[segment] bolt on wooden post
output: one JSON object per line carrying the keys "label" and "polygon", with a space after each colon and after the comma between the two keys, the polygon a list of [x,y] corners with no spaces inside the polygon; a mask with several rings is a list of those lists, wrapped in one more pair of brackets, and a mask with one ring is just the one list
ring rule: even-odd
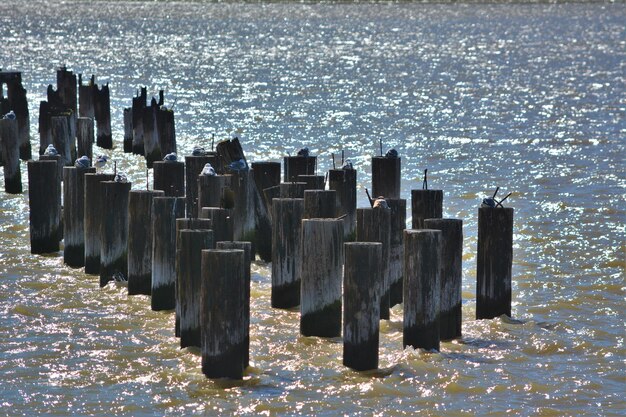
{"label": "bolt on wooden post", "polygon": [[512,292],[511,288],[513,249],[513,224],[514,208],[503,208],[481,207],[478,211],[478,242],[477,265],[477,294],[476,319],[489,319],[504,315],[511,316],[511,306]]}
{"label": "bolt on wooden post", "polygon": [[403,347],[410,346],[430,350],[439,350],[440,344],[440,298],[441,285],[440,281],[441,245],[441,236],[442,232],[438,230],[422,229],[418,230],[405,230],[404,235],[405,252],[404,257],[404,295]]}
{"label": "bolt on wooden post", "polygon": [[343,235],[343,224],[340,219],[302,219],[302,234],[301,289],[301,306],[300,331],[304,336],[337,337],[341,335],[342,289]]}
{"label": "bolt on wooden post", "polygon": [[440,273],[441,290],[440,295],[440,339],[444,341],[461,337],[462,319],[462,262],[463,240],[463,222],[459,219],[426,219],[423,226],[427,229],[440,230],[442,243]]}
{"label": "bolt on wooden post", "polygon": [[343,336],[343,365],[359,371],[371,370],[378,368],[379,348],[380,292],[380,276],[382,268],[382,244],[375,242],[353,242],[344,244],[345,252],[345,259],[343,285],[344,289]]}

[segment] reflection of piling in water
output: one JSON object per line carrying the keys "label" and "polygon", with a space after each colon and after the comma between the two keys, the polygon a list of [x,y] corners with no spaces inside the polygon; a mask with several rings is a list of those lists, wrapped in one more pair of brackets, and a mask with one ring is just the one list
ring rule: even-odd
{"label": "reflection of piling in water", "polygon": [[71,267],[83,267],[85,263],[85,233],[84,229],[85,183],[85,174],[90,173],[95,173],[95,168],[90,168],[64,167],[64,179],[63,196],[64,206],[63,210],[64,240],[64,262]]}
{"label": "reflection of piling in water", "polygon": [[478,237],[477,260],[477,282],[476,319],[490,319],[504,314],[511,317],[511,278],[513,251],[513,222],[514,208],[504,208],[480,207],[478,211]]}
{"label": "reflection of piling in water", "polygon": [[442,232],[438,230],[421,229],[419,230],[405,230],[404,235],[404,243],[405,247],[404,262],[405,277],[403,291],[404,307],[403,346],[411,346],[428,350],[439,350],[440,342],[440,293],[441,289],[440,278],[441,246],[441,236]]}
{"label": "reflection of piling in water", "polygon": [[29,221],[31,253],[36,254],[55,252],[59,250],[60,207],[59,202],[60,184],[57,180],[57,165],[55,161],[31,161],[27,162],[28,169],[29,199]]}
{"label": "reflection of piling in water", "polygon": [[380,313],[380,277],[382,266],[382,244],[375,242],[368,243],[362,242],[345,243],[345,260],[343,284],[344,298],[343,327],[343,365],[359,371],[369,370],[378,368],[379,327]]}

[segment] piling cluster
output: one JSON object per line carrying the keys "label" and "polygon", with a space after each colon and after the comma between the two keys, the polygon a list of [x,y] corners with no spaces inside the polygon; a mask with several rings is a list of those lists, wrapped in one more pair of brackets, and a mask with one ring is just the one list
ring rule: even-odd
{"label": "piling cluster", "polygon": [[[250,286],[250,264],[255,260],[271,262],[271,307],[300,310],[300,331],[303,336],[343,337],[343,365],[359,371],[378,367],[379,322],[390,318],[390,307],[403,304],[403,345],[438,351],[441,342],[462,337],[462,282],[463,220],[443,218],[443,190],[429,190],[425,176],[423,189],[411,190],[412,229],[407,229],[407,201],[401,198],[401,159],[394,149],[372,158],[370,207],[357,208],[357,171],[349,162],[318,176],[317,159],[305,148],[280,162],[258,161],[249,165],[239,139],[223,140],[208,149],[199,147],[183,159],[176,155],[173,111],[164,107],[163,92],[148,105],[145,87],[132,100],[132,107],[124,109],[124,151],[143,155],[153,170],[153,189],[136,188],[119,172],[105,173],[106,168],[74,162],[78,156],[93,154],[95,117],[98,133],[94,145],[111,148],[110,118],[107,126],[108,85],[99,90],[92,78],[86,86],[64,67],[57,74],[58,89],[48,88],[48,101],[40,117],[41,139],[41,160],[28,162],[31,253],[58,252],[62,240],[65,264],[99,277],[101,287],[112,281],[127,281],[129,295],[150,295],[152,310],[173,310],[176,316],[175,333],[182,347],[196,346],[202,350],[202,371],[208,378],[242,378],[250,361]],[[479,319],[511,314],[511,284],[513,209],[488,202],[478,209],[477,304],[476,315]],[[15,105],[16,118],[0,119],[0,137],[7,192],[22,192],[19,176],[20,138],[24,106]],[[13,83],[9,89],[14,101],[21,104],[21,76],[0,74],[0,81]],[[76,117],[78,88],[81,117]],[[0,96],[2,111],[10,100]],[[58,154],[46,152],[51,144]]]}

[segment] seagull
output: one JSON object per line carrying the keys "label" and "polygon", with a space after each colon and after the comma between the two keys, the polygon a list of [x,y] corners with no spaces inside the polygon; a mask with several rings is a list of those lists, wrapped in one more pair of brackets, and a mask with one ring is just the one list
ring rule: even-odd
{"label": "seagull", "polygon": [[378,208],[389,209],[389,207],[384,197],[379,197],[374,201],[373,208]]}
{"label": "seagull", "polygon": [[354,170],[352,162],[348,159],[347,159],[342,166],[341,169],[346,170]]}
{"label": "seagull", "polygon": [[217,174],[216,172],[210,163],[206,163],[203,168],[200,175],[207,176],[216,176]]}
{"label": "seagull", "polygon": [[16,115],[15,115],[14,111],[11,110],[11,111],[4,115],[3,118],[4,119],[10,120],[14,120],[16,119]]}
{"label": "seagull", "polygon": [[228,166],[230,170],[237,171],[247,170],[248,168],[246,163],[244,159],[239,159],[230,163]]}
{"label": "seagull", "polygon": [[53,144],[49,144],[45,150],[44,153],[44,155],[50,156],[54,156],[59,155],[58,151],[56,149]]}
{"label": "seagull", "polygon": [[167,154],[163,159],[163,161],[168,162],[176,162],[177,160],[177,154],[174,152]]}
{"label": "seagull", "polygon": [[84,155],[75,161],[75,162],[74,166],[77,168],[89,168],[91,165],[91,160],[86,156]]}
{"label": "seagull", "polygon": [[193,149],[192,154],[192,156],[203,156],[207,155],[207,153],[204,148],[199,146],[195,146]]}
{"label": "seagull", "polygon": [[96,157],[96,159],[95,166],[98,172],[103,169],[107,162],[108,162],[108,158],[104,155],[100,155]]}
{"label": "seagull", "polygon": [[297,152],[297,156],[308,157],[310,153],[308,147],[304,147]]}
{"label": "seagull", "polygon": [[385,156],[387,158],[397,158],[398,156],[398,152],[394,149],[392,149],[388,151]]}
{"label": "seagull", "polygon": [[489,197],[482,200],[481,207],[490,207],[492,208],[496,207],[496,202],[494,198]]}
{"label": "seagull", "polygon": [[126,176],[122,171],[118,171],[114,179],[115,182],[122,183],[127,183],[128,181],[127,177]]}

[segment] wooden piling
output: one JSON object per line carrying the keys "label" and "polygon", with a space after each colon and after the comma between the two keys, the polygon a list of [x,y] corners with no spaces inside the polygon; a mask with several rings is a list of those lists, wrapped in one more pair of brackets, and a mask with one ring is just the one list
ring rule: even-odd
{"label": "wooden piling", "polygon": [[201,308],[202,296],[201,252],[205,249],[213,249],[215,245],[212,230],[202,230],[180,229],[177,234],[176,263],[176,295],[177,299],[176,308],[178,315],[180,342],[180,347],[184,348],[190,346],[201,347]]}
{"label": "wooden piling", "polygon": [[105,181],[102,185],[104,192],[103,208],[104,212],[101,227],[100,256],[100,287],[106,286],[109,281],[120,280],[127,280],[128,273],[127,269],[128,215],[128,208],[129,194],[131,187],[131,182],[125,182]]}
{"label": "wooden piling", "polygon": [[297,181],[299,175],[315,175],[316,163],[317,156],[289,156],[283,158],[284,164],[284,181],[285,183]]}
{"label": "wooden piling", "polygon": [[442,231],[441,240],[441,246],[440,281],[441,285],[440,296],[440,340],[446,341],[461,337],[462,317],[462,263],[463,241],[463,222],[459,219],[424,219],[424,228]]}
{"label": "wooden piling", "polygon": [[93,160],[94,127],[94,123],[92,118],[87,117],[79,117],[77,120],[77,135],[78,153],[79,157],[85,155],[91,160]]}
{"label": "wooden piling", "polygon": [[273,199],[277,198],[281,198],[281,190],[280,183],[279,185],[267,188],[262,191],[263,197],[263,199],[268,208],[268,212],[271,219],[272,207],[272,203]]}
{"label": "wooden piling", "polygon": [[143,110],[147,104],[147,89],[143,86],[137,96],[133,97],[131,110],[133,134],[132,145],[132,152],[135,154],[144,155],[144,140],[143,117]]}
{"label": "wooden piling", "polygon": [[184,184],[185,174],[185,167],[183,162],[179,161],[156,161],[153,165],[153,188],[156,190],[163,190],[168,197],[179,197],[185,195],[185,188]]}
{"label": "wooden piling", "polygon": [[0,135],[1,153],[3,157],[4,183],[5,192],[11,194],[18,194],[22,192],[22,188],[20,164],[20,153],[19,146],[18,125],[17,120],[0,119]]}
{"label": "wooden piling", "polygon": [[143,109],[143,127],[144,149],[144,154],[148,168],[152,168],[155,161],[161,161],[163,157],[161,151],[159,144],[156,122],[156,112],[159,110],[155,99],[152,97],[151,104]]}
{"label": "wooden piling", "polygon": [[71,267],[83,267],[85,263],[85,238],[84,227],[85,183],[84,176],[88,173],[95,173],[95,168],[64,167],[64,175],[63,198],[64,205],[63,209],[64,245],[64,263]]}
{"label": "wooden piling", "polygon": [[88,83],[85,86],[82,81],[82,74],[78,74],[78,94],[79,114],[79,118],[88,118],[95,119],[94,92],[95,76],[92,75]]}
{"label": "wooden piling", "polygon": [[301,283],[300,274],[302,261],[301,250],[301,221],[304,210],[304,199],[274,199],[272,203],[272,278],[271,305],[275,308],[291,308],[300,305],[300,289]]}
{"label": "wooden piling", "polygon": [[304,199],[304,192],[306,189],[306,183],[300,182],[291,182],[287,183],[283,183],[279,184],[280,190],[280,198],[293,198]]}
{"label": "wooden piling", "polygon": [[267,188],[279,185],[280,183],[281,166],[279,162],[253,162],[251,165],[255,182],[259,191],[261,192]]}
{"label": "wooden piling", "polygon": [[251,274],[251,263],[254,254],[252,252],[253,246],[251,242],[237,241],[224,241],[216,243],[216,249],[221,249],[225,250],[232,249],[239,249],[244,251],[244,263],[245,275],[244,288],[245,292],[244,301],[244,324],[243,328],[245,333],[244,338],[244,369],[249,366],[249,359],[250,337],[249,329],[250,325],[250,296]]}
{"label": "wooden piling", "polygon": [[354,240],[356,231],[356,216],[357,198],[356,193],[357,171],[353,169],[330,169],[328,178],[329,184],[329,189],[336,191],[336,195],[337,209],[336,213],[338,217],[343,215],[344,227],[344,238],[347,240]]}
{"label": "wooden piling", "polygon": [[378,242],[382,243],[382,263],[381,274],[379,277],[379,285],[381,290],[380,297],[380,319],[389,319],[389,302],[390,280],[389,268],[390,250],[391,228],[391,210],[388,208],[379,207],[375,208],[357,208],[357,221],[356,240],[359,242]]}
{"label": "wooden piling", "polygon": [[232,171],[231,183],[230,188],[232,191],[234,205],[231,212],[233,219],[233,226],[234,238],[237,240],[254,241],[255,219],[255,215],[254,184],[251,170]]}
{"label": "wooden piling", "polygon": [[513,249],[513,226],[514,208],[503,208],[481,207],[478,211],[478,240],[477,263],[477,284],[476,319],[489,319],[504,315],[511,316],[511,308],[512,292],[511,288]]}
{"label": "wooden piling", "polygon": [[110,108],[110,93],[108,83],[100,88],[96,85],[94,87],[94,106],[96,126],[96,142],[99,147],[107,149],[112,149],[111,119]]}
{"label": "wooden piling", "polygon": [[214,232],[215,241],[234,241],[233,224],[233,220],[229,210],[215,207],[203,207],[201,211],[201,217],[207,219],[211,219],[211,226]]}
{"label": "wooden piling", "polygon": [[[22,84],[22,75],[20,72],[6,71],[0,71],[0,84],[6,84],[7,90],[7,94],[3,108],[3,113],[7,113],[14,110],[17,122],[19,154],[19,158],[26,161],[32,158],[30,138],[30,122],[27,97],[27,93]],[[0,164],[2,159],[0,156]],[[3,98],[1,93],[0,98]]]}
{"label": "wooden piling", "polygon": [[229,175],[217,175],[213,176],[209,175],[197,175],[198,199],[196,206],[199,214],[203,207],[222,207],[223,193],[223,188],[230,187],[232,175],[228,174]]}
{"label": "wooden piling", "polygon": [[245,356],[245,296],[245,255],[243,250],[216,250],[202,250],[202,326],[201,331],[202,343],[202,372],[209,378],[222,378],[241,379],[243,375]]}
{"label": "wooden piling", "polygon": [[154,197],[163,197],[165,193],[161,190],[131,190],[129,196],[129,203],[128,207],[129,217],[128,246],[128,294],[133,295],[142,294],[147,295],[151,295],[152,278],[152,245],[153,241],[152,226],[152,219],[153,201]]}
{"label": "wooden piling", "polygon": [[412,208],[412,229],[424,229],[424,220],[429,219],[442,218],[443,192],[442,190],[425,190],[420,189],[416,190],[411,190]]}
{"label": "wooden piling", "polygon": [[345,260],[343,285],[344,297],[343,330],[343,365],[359,371],[377,369],[378,365],[380,303],[380,277],[382,266],[382,244],[375,242],[354,242],[345,244]]}
{"label": "wooden piling", "polygon": [[[307,219],[320,218],[336,218],[336,191],[332,190],[306,190],[304,193],[304,209],[303,218]],[[341,221],[343,225],[343,220],[341,220]]]}
{"label": "wooden piling", "polygon": [[400,199],[401,187],[400,189],[401,179],[401,158],[397,157],[393,158],[382,156],[376,156],[371,158],[372,168],[372,197],[384,196],[385,198],[396,199]]}
{"label": "wooden piling", "polygon": [[128,153],[132,152],[133,148],[133,121],[132,108],[124,108],[123,111],[124,136],[123,139],[123,149],[124,153]]}
{"label": "wooden piling", "polygon": [[176,219],[185,217],[185,199],[181,197],[166,197],[153,197],[152,223],[153,227],[153,240],[151,306],[154,311],[175,309],[176,303],[175,289],[176,279]]}
{"label": "wooden piling", "polygon": [[199,201],[198,194],[198,186],[199,176],[206,163],[211,163],[212,167],[217,158],[217,155],[210,155],[192,156],[185,156],[185,185],[186,211],[188,216],[193,218],[198,217],[198,207],[197,202]]}
{"label": "wooden piling", "polygon": [[301,244],[302,250],[301,273],[301,306],[300,331],[303,336],[337,337],[341,336],[342,290],[343,237],[343,221],[335,219],[324,219],[316,218],[302,220],[302,233]]}
{"label": "wooden piling", "polygon": [[65,116],[51,117],[51,124],[52,140],[55,148],[62,157],[62,162],[64,166],[73,165],[71,146],[72,142],[70,136],[69,117]]}
{"label": "wooden piling", "polygon": [[277,162],[257,162],[251,164],[258,199],[256,209],[258,212],[256,224],[255,240],[254,245],[259,256],[264,261],[271,262],[271,201],[266,201],[264,190],[268,188],[275,187],[280,184],[281,176],[281,165]]}
{"label": "wooden piling", "polygon": [[325,190],[325,176],[321,175],[299,175],[297,178],[297,182],[305,182],[305,190]]}
{"label": "wooden piling", "polygon": [[160,149],[163,157],[170,153],[177,152],[175,129],[174,114],[173,110],[162,107],[156,111],[157,119],[157,129]]}
{"label": "wooden piling", "polygon": [[402,302],[403,265],[404,244],[403,243],[403,232],[406,228],[406,199],[386,199],[387,203],[391,211],[391,224],[389,274],[390,286],[390,308]]}
{"label": "wooden piling", "polygon": [[98,275],[100,271],[101,253],[101,230],[105,215],[104,200],[105,202],[104,182],[113,180],[114,174],[98,174],[86,173],[84,178],[85,184],[84,200],[85,198],[84,211],[85,255],[85,273],[89,274]]}
{"label": "wooden piling", "polygon": [[60,184],[57,180],[57,166],[55,161],[27,161],[29,192],[29,221],[31,253],[36,254],[55,252],[59,251],[60,204],[58,204],[60,192]]}
{"label": "wooden piling", "polygon": [[404,235],[405,252],[404,257],[404,282],[403,295],[404,303],[403,346],[411,346],[428,350],[439,350],[440,344],[440,332],[439,315],[441,285],[440,280],[441,244],[442,231],[427,229],[419,230],[405,230]]}
{"label": "wooden piling", "polygon": [[[55,161],[57,168],[56,175],[60,184],[61,182],[62,184],[63,176],[64,160],[62,155],[41,155],[38,160],[48,160]],[[61,200],[59,198],[59,204],[61,204]]]}

